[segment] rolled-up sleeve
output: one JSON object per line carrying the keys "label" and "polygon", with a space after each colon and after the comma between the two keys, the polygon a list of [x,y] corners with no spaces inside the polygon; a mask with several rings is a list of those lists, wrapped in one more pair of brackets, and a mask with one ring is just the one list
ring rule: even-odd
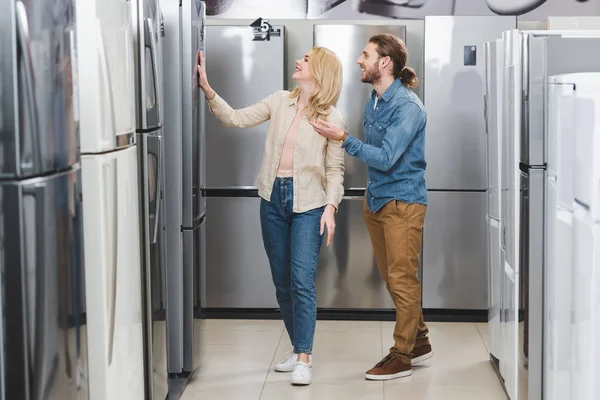
{"label": "rolled-up sleeve", "polygon": [[[329,139],[327,145],[325,164],[327,185],[326,193],[327,197],[327,204],[331,204],[337,209],[344,195],[344,174],[345,170],[344,157],[344,150],[338,140],[333,140]],[[346,131],[346,125],[340,113],[337,112],[328,118],[329,122],[333,123],[343,130]]]}
{"label": "rolled-up sleeve", "polygon": [[275,93],[246,108],[235,110],[228,103],[217,94],[215,94],[214,98],[208,101],[210,110],[221,122],[225,127],[242,128],[253,127],[270,119],[271,113],[271,103],[274,98],[279,93]]}

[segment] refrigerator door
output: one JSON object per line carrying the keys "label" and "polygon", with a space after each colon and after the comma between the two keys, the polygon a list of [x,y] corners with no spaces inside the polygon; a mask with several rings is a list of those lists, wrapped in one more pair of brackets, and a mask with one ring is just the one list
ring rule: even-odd
{"label": "refrigerator door", "polygon": [[[600,39],[597,32],[552,32],[548,32],[523,33],[521,42],[523,69],[523,126],[521,152],[521,162],[527,165],[542,166],[547,162],[546,154],[547,146],[545,135],[544,115],[547,96],[547,77],[560,74],[579,72],[600,72],[600,57],[595,50],[600,46]],[[578,63],[570,62],[577,57]]]}
{"label": "refrigerator door", "polygon": [[[207,214],[216,217],[206,219],[206,230],[209,234],[206,238],[206,263],[201,270],[204,282],[202,303],[205,308],[278,308],[268,260],[262,241],[260,219],[260,197],[244,198],[208,197]],[[225,243],[235,243],[235,249],[225,245]]]}
{"label": "refrigerator door", "polygon": [[81,126],[81,152],[85,154],[104,152],[128,146],[135,142],[134,130],[135,126],[135,85],[131,6],[130,1],[112,0],[98,2],[86,0],[77,0],[78,29],[77,36],[79,67]]}
{"label": "refrigerator door", "polygon": [[490,344],[491,342],[490,354],[498,360],[502,357],[501,341],[501,326],[502,292],[502,278],[504,274],[503,265],[501,258],[500,229],[500,225],[499,221],[488,216],[487,218],[488,228],[488,247],[487,247],[488,261],[488,327],[490,334]]}
{"label": "refrigerator door", "polygon": [[500,219],[500,200],[499,181],[500,173],[499,168],[500,142],[501,138],[498,120],[502,118],[499,111],[499,97],[498,93],[501,86],[502,80],[498,80],[498,57],[499,59],[497,41],[486,43],[486,90],[484,108],[484,112],[487,136],[487,176],[488,214],[495,219]]}
{"label": "refrigerator door", "polygon": [[600,301],[600,239],[600,226],[589,218],[589,213],[582,207],[576,206],[573,221],[573,273],[572,277],[573,291],[573,322],[571,382],[571,391],[569,399],[595,399],[600,393],[596,392],[596,382],[600,371],[597,357],[599,353],[598,344],[594,343],[587,344],[583,341],[585,337],[596,337],[600,334],[600,330],[597,306]]}
{"label": "refrigerator door", "polygon": [[443,309],[488,310],[488,279],[486,265],[487,256],[486,223],[485,218],[474,218],[473,216],[486,216],[486,193],[428,192],[428,206],[425,220],[424,233],[423,268],[423,308]]}
{"label": "refrigerator door", "polygon": [[484,43],[494,40],[504,31],[515,28],[516,24],[516,17],[477,17],[427,16],[425,20],[425,69],[423,78],[425,103],[428,115],[426,158],[428,162],[426,178],[429,189],[442,190],[467,190],[484,191],[486,187],[486,143],[484,111],[485,75]]}
{"label": "refrigerator door", "polygon": [[3,55],[0,61],[0,104],[2,108],[0,115],[0,178],[29,177],[67,168],[79,162],[78,153],[77,76],[76,72],[77,60],[75,49],[75,19],[72,0],[66,0],[62,5],[64,12],[56,14],[53,2],[46,0],[9,1],[0,6],[0,50]]}
{"label": "refrigerator door", "polygon": [[158,0],[133,0],[132,7],[134,14],[133,18],[135,42],[135,61],[137,114],[137,129],[144,131],[152,130],[162,126],[162,112],[161,108],[162,94],[162,57],[161,18]]}
{"label": "refrigerator door", "polygon": [[[393,26],[385,25],[314,25],[314,45],[325,47],[335,52],[345,67],[343,77],[344,84],[336,107],[342,114],[347,125],[347,131],[364,141],[363,123],[365,106],[367,100],[372,93],[372,86],[361,82],[357,77],[359,69],[355,62],[372,36],[383,33],[391,33],[406,42],[406,27],[397,25]],[[357,159],[346,154],[345,161],[345,169],[344,186],[348,189],[358,189],[365,188],[368,178],[366,165]]]}
{"label": "refrigerator door", "polygon": [[137,148],[130,148],[101,155],[82,155],[82,164],[86,274],[90,371],[90,394],[95,398],[116,398],[125,396],[129,398],[144,398],[144,375],[142,329],[140,244],[138,203],[137,160]]}
{"label": "refrigerator door", "polygon": [[580,204],[588,208],[592,219],[600,222],[600,74],[586,74],[578,76],[580,83],[576,85],[575,127],[575,164],[574,191],[575,199]]}
{"label": "refrigerator door", "polygon": [[[235,109],[246,107],[284,88],[284,52],[285,34],[283,26],[273,26],[281,31],[281,37],[273,37],[268,41],[253,41],[254,35],[251,27],[246,26],[206,26],[206,67],[213,89]],[[207,185],[208,189],[221,188],[255,188],[268,128],[267,124],[242,129],[226,128],[210,113],[206,112],[206,145],[211,150],[207,154]],[[240,60],[233,64],[232,59]],[[252,88],[252,90],[241,90],[244,88]]]}
{"label": "refrigerator door", "polygon": [[364,196],[352,197],[346,196],[336,216],[336,232],[330,246],[326,246],[324,239],[318,261],[316,278],[317,296],[317,307],[328,309],[349,309],[353,310],[382,309],[395,309],[395,306],[380,275],[375,259],[369,234],[363,219]]}
{"label": "refrigerator door", "polygon": [[2,327],[4,339],[2,352],[7,366],[3,380],[6,398],[30,400],[37,399],[88,399],[87,326],[85,322],[85,302],[83,239],[82,235],[81,182],[79,167],[68,172],[16,182],[4,182],[0,184],[2,248],[1,253],[4,268],[3,287],[4,318]]}

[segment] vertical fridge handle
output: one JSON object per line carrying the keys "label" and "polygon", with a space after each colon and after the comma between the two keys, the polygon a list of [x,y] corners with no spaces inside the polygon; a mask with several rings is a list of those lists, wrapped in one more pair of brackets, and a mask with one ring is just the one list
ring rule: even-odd
{"label": "vertical fridge handle", "polygon": [[115,158],[112,162],[112,172],[107,179],[112,179],[113,183],[113,225],[111,261],[111,275],[108,281],[109,292],[107,297],[108,303],[107,305],[109,314],[108,329],[108,366],[112,365],[115,329],[115,321],[116,299],[118,264],[118,246],[119,242],[118,231],[119,222],[118,213],[119,207],[118,184],[118,163]]}
{"label": "vertical fridge handle", "polygon": [[27,114],[29,118],[32,131],[32,142],[34,161],[34,167],[41,167],[41,148],[39,140],[40,133],[38,123],[38,111],[35,102],[35,98],[33,64],[31,57],[29,46],[28,21],[25,7],[22,1],[17,1],[15,6],[16,14],[16,19],[18,38],[18,43],[23,57],[26,70],[25,78],[25,83],[27,95],[25,100],[29,109]]}
{"label": "vertical fridge handle", "polygon": [[145,47],[149,49],[151,57],[153,81],[155,89],[155,101],[153,106],[151,109],[146,111],[146,116],[149,121],[151,115],[155,115],[156,124],[160,124],[160,111],[159,107],[161,96],[162,96],[158,71],[158,66],[156,44],[154,39],[155,33],[152,28],[153,22],[152,18],[146,18],[144,21],[144,29]]}
{"label": "vertical fridge handle", "polygon": [[485,129],[485,133],[488,134],[489,134],[488,106],[488,98],[487,94],[484,94],[483,97],[484,111]]}
{"label": "vertical fridge handle", "polygon": [[[96,23],[97,42],[100,49],[100,55],[101,71],[103,79],[104,88],[108,98],[108,106],[110,117],[110,125],[109,129],[111,129],[113,135],[116,135],[116,126],[114,104],[114,98],[107,59],[105,46],[102,34],[101,24],[99,18],[97,18]],[[109,145],[115,147],[115,142],[110,142],[110,136],[109,139]]]}
{"label": "vertical fridge handle", "polygon": [[156,179],[154,201],[154,225],[152,228],[151,239],[151,243],[156,243],[158,236],[159,217],[160,211],[160,205],[162,201],[162,178],[161,180],[163,164],[163,144],[162,137],[158,136],[150,136],[148,139],[148,152],[156,157],[157,162]]}
{"label": "vertical fridge handle", "polygon": [[[39,228],[35,230],[36,257],[35,274],[35,320],[34,325],[33,348],[34,352],[33,359],[34,381],[33,388],[35,398],[43,398],[45,389],[44,381],[46,360],[46,334],[45,330],[47,317],[46,312],[47,283],[49,280],[46,274],[45,264],[40,261],[45,259],[44,251],[46,244],[44,229]],[[45,222],[44,196],[45,184],[41,183],[30,188],[24,187],[24,195],[33,197],[35,202],[35,207],[36,221],[41,221]],[[68,358],[67,365],[69,365]]]}

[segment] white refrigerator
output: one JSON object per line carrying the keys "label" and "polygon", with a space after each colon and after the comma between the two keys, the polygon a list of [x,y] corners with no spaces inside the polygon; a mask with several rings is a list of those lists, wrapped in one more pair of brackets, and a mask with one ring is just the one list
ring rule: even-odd
{"label": "white refrigerator", "polygon": [[138,188],[138,156],[135,144],[134,59],[131,2],[122,0],[77,0],[77,19],[80,101],[81,144],[82,162],[85,268],[86,275],[89,357],[90,399],[104,400],[121,398],[126,399],[144,399],[144,381],[140,244]]}
{"label": "white refrigerator", "polygon": [[569,398],[581,400],[600,399],[600,344],[597,339],[600,334],[600,73],[579,74],[580,83],[575,86],[574,143],[574,170],[573,179],[575,203],[574,207],[573,232],[572,322],[573,326],[571,345],[572,359],[570,371],[571,389]]}

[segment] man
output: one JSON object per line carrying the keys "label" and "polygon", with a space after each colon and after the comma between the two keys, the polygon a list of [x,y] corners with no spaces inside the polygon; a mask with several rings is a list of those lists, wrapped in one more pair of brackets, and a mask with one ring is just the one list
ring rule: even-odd
{"label": "man", "polygon": [[325,121],[310,122],[317,132],[327,138],[340,140],[347,153],[359,159],[368,166],[368,184],[365,196],[364,217],[371,239],[378,267],[396,307],[395,343],[388,355],[364,376],[371,380],[386,380],[412,375],[412,365],[430,358],[433,354],[428,337],[428,329],[424,322],[421,307],[421,285],[417,275],[427,200],[427,191],[425,181],[424,139],[427,116],[422,103],[411,90],[419,83],[413,69],[406,67],[407,53],[405,45],[399,38],[389,34],[372,36],[357,62],[362,70],[361,81],[372,84],[374,90],[365,107],[364,117],[365,143]]}

